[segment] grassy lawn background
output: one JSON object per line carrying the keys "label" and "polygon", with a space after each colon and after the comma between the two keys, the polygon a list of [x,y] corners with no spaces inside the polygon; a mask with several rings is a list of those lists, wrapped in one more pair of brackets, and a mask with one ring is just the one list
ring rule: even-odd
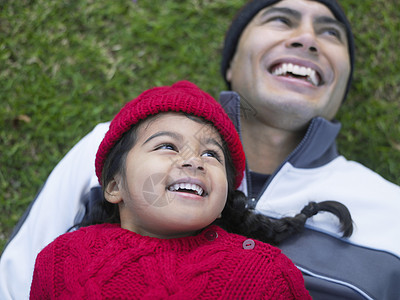
{"label": "grassy lawn background", "polygon": [[[168,85],[180,79],[191,80],[216,97],[225,87],[219,72],[220,53],[223,36],[232,17],[244,1],[232,0],[168,0],[60,1],[30,0],[8,1],[0,0],[0,189],[0,250],[2,250],[11,231],[53,168],[69,149],[99,122],[110,120],[125,102],[135,97],[143,90],[155,85]],[[338,116],[344,127],[339,138],[339,151],[349,158],[359,161],[395,183],[400,184],[400,77],[399,66],[400,26],[397,0],[341,0],[342,4],[351,20],[356,39],[357,57],[353,88]]]}

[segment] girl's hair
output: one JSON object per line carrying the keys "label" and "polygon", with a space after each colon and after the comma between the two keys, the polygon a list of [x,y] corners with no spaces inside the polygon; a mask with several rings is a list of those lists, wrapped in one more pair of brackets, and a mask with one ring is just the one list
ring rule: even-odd
{"label": "girl's hair", "polygon": [[[236,171],[226,144],[224,141],[223,148],[226,164],[226,169],[228,185],[228,192],[227,201],[223,211],[221,219],[216,220],[215,224],[219,225],[229,232],[243,235],[250,238],[254,238],[274,245],[278,244],[287,238],[301,232],[304,228],[306,220],[316,214],[322,211],[329,212],[337,216],[340,222],[340,229],[343,233],[343,237],[347,237],[351,236],[353,229],[351,216],[346,206],[336,201],[311,202],[302,209],[301,212],[293,217],[287,217],[279,219],[273,219],[264,215],[255,212],[247,207],[247,197],[241,192],[234,189]],[[106,187],[116,174],[121,174],[124,179],[125,175],[125,168],[126,158],[128,153],[136,143],[138,129],[143,120],[142,120],[125,133],[121,139],[114,146],[107,157],[104,164],[101,181],[102,186]],[[86,213],[82,221],[72,228],[77,228],[96,224],[107,223],[120,223],[119,209],[117,204],[113,204],[108,202],[103,195],[102,199],[95,199],[95,203],[91,203],[90,208]],[[192,115],[185,114],[189,119],[203,123],[213,125],[212,123]]]}
{"label": "girl's hair", "polygon": [[234,175],[234,168],[227,148],[224,146],[224,151],[226,163],[226,167],[228,182],[228,192],[227,201],[223,211],[221,219],[217,220],[216,224],[222,227],[229,232],[235,233],[266,242],[273,245],[277,245],[288,238],[303,231],[307,219],[323,211],[332,213],[339,219],[341,232],[343,237],[348,237],[352,235],[353,229],[353,224],[350,212],[345,205],[337,201],[311,202],[307,205],[297,214],[293,217],[286,217],[279,219],[273,219],[248,208],[248,198],[240,191],[233,189]]}
{"label": "girl's hair", "polygon": [[[125,165],[128,152],[132,149],[136,142],[138,129],[142,122],[139,122],[123,135],[123,136],[115,145],[110,152],[104,164],[101,181],[101,186],[106,187],[116,174],[121,174],[124,179],[125,177]],[[103,188],[103,194],[101,198],[97,197],[90,199],[92,203],[86,204],[86,212],[81,222],[73,226],[72,228],[78,228],[96,224],[111,223],[120,223],[119,209],[118,204],[114,204],[107,201],[104,196],[105,191]]]}

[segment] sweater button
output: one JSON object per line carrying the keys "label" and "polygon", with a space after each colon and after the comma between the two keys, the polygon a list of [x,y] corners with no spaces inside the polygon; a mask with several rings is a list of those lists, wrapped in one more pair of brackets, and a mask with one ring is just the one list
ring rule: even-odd
{"label": "sweater button", "polygon": [[255,245],[255,244],[254,240],[250,239],[248,239],[244,241],[243,244],[243,249],[249,250],[254,249]]}
{"label": "sweater button", "polygon": [[209,241],[214,241],[218,236],[217,232],[213,231],[209,230],[211,231],[207,231],[205,234],[205,238]]}

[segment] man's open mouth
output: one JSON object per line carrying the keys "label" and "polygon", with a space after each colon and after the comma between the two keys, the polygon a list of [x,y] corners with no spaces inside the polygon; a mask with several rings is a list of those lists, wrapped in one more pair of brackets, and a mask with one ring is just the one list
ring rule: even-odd
{"label": "man's open mouth", "polygon": [[168,187],[168,190],[171,191],[181,192],[193,194],[204,197],[206,194],[202,187],[199,186],[199,185],[191,183],[177,183]]}
{"label": "man's open mouth", "polygon": [[311,68],[298,65],[290,63],[280,63],[272,67],[270,71],[273,75],[278,76],[283,76],[301,79],[306,81],[310,83],[314,86],[319,86],[321,83],[321,77],[319,73],[315,70]]}

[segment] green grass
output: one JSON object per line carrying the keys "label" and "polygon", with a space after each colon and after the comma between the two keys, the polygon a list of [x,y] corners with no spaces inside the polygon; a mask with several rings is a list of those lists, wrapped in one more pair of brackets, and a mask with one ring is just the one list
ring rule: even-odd
{"label": "green grass", "polygon": [[[110,120],[122,104],[138,95],[141,91],[155,85],[168,85],[180,79],[191,79],[215,97],[225,86],[219,74],[220,51],[224,33],[232,17],[243,1],[235,0],[140,0],[136,2],[129,0],[101,1],[88,0],[78,1],[60,1],[30,0],[8,1],[0,0],[0,179],[0,249],[2,249],[12,229],[36,194],[52,169],[74,144],[100,122]],[[348,13],[356,36],[357,56],[354,86],[338,117],[344,128],[339,138],[339,148],[347,157],[361,162],[395,183],[400,184],[400,59],[398,54],[400,42],[400,24],[397,16],[398,6],[395,0],[341,0],[342,5]]]}

